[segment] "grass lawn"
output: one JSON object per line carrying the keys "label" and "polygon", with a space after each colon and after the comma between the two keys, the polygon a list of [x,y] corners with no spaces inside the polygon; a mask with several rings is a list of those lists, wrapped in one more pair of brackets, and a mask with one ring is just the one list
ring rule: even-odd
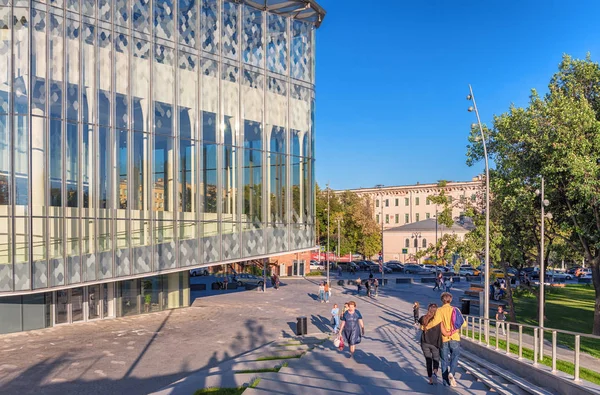
{"label": "grass lawn", "polygon": [[[584,368],[580,368],[580,378],[587,381],[600,385],[600,373]],[[573,375],[574,373],[574,365],[572,362],[560,360],[557,359],[557,370]],[[523,359],[533,361],[534,351],[531,349],[523,347],[522,354]],[[539,361],[539,363],[552,368],[552,361],[551,356],[547,356],[545,355],[542,361]],[[518,344],[511,343],[509,349],[511,354],[518,355],[519,351]],[[498,346],[500,351],[506,351],[506,341],[500,338],[498,341]],[[494,347],[497,341],[496,336],[490,336],[490,347]],[[474,336],[476,340],[480,339],[480,334],[477,330]],[[468,337],[472,339],[473,334],[470,329],[468,332]],[[481,335],[482,342],[485,342],[485,335]]]}
{"label": "grass lawn", "polygon": [[294,359],[302,357],[305,353],[303,353],[299,354],[286,356],[269,356],[257,358],[256,361],[262,361],[279,360],[290,359]]}
{"label": "grass lawn", "polygon": [[254,388],[260,383],[260,378],[256,378],[258,379],[254,379],[252,383],[250,383],[249,387],[225,388],[209,387],[211,388],[200,389],[195,391],[193,395],[201,395],[205,394],[216,395],[239,395],[243,393],[246,388]]}
{"label": "grass lawn", "polygon": [[[595,298],[593,285],[576,284],[578,285],[568,285],[563,288],[546,287],[545,322],[545,327],[564,330],[591,334],[593,327],[593,319]],[[537,314],[538,308],[535,296],[525,294],[514,298],[517,321],[524,324],[537,325]],[[581,351],[600,359],[600,340],[590,339],[581,337]],[[574,349],[574,336],[559,333],[557,337],[558,343]],[[546,331],[545,338],[551,340],[551,333]]]}

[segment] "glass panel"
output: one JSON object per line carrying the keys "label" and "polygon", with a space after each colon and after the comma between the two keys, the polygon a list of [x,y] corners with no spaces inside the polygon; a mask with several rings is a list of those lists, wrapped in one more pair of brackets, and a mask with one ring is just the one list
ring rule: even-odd
{"label": "glass panel", "polygon": [[105,21],[110,22],[111,20],[111,4],[112,4],[111,0],[98,0],[98,18]]}
{"label": "glass panel", "polygon": [[79,12],[79,0],[67,0],[67,10],[77,12]]}
{"label": "glass panel", "polygon": [[[2,30],[2,34],[0,34],[0,114],[6,114],[9,112],[10,104],[10,98],[9,100],[11,81],[11,27],[11,7],[0,7],[0,26]],[[32,18],[34,18],[34,28],[39,12],[32,9]],[[32,86],[36,85],[32,78]],[[35,67],[31,67],[34,71]]]}
{"label": "glass panel", "polygon": [[134,39],[133,55],[132,62],[132,71],[131,92],[133,103],[133,115],[132,128],[137,131],[150,132],[149,123],[150,79],[150,43],[142,40]]}
{"label": "glass panel", "polygon": [[287,92],[286,83],[281,80],[273,78],[268,78],[268,83],[266,97],[266,119],[267,141],[269,144],[268,150],[275,152],[286,153],[286,129],[288,114]]}
{"label": "glass panel", "polygon": [[29,74],[29,61],[28,57],[29,51],[29,8],[15,8],[13,10],[13,52],[16,56],[12,56],[13,64],[13,107],[14,113],[21,114],[26,114],[28,111],[28,105],[29,95],[28,97],[27,77]]}
{"label": "glass panel", "polygon": [[87,16],[94,17],[95,15],[95,0],[81,0],[82,2],[82,14]]}
{"label": "glass panel", "polygon": [[219,22],[218,13],[218,0],[202,0],[201,11],[201,33],[200,31],[201,46],[202,50],[211,53],[217,53],[219,49],[219,39],[218,26]]}
{"label": "glass panel", "polygon": [[301,198],[303,197],[301,186],[301,166],[299,157],[291,157],[292,164],[291,165],[291,169],[292,207],[292,222],[296,223],[301,221],[300,217],[302,210]]}
{"label": "glass panel", "polygon": [[[117,208],[120,210],[126,210],[128,201],[128,131],[118,131],[118,139],[116,163],[118,178],[117,182],[118,192],[118,197]],[[119,215],[127,215],[124,212]]]}
{"label": "glass panel", "polygon": [[182,218],[189,220],[195,220],[196,204],[196,188],[197,168],[196,164],[197,154],[197,143],[190,140],[180,139],[179,155],[180,159],[179,168],[179,211],[185,213]]}
{"label": "glass panel", "polygon": [[82,251],[82,255],[94,253],[96,250],[95,245],[96,241],[95,232],[95,220],[90,218],[83,218],[82,221],[81,247]]}
{"label": "glass panel", "polygon": [[67,62],[66,60],[67,77],[66,100],[67,98],[66,117],[67,119],[73,121],[78,121],[79,103],[79,97],[80,59],[79,45],[80,29],[80,25],[79,21],[67,20],[67,33],[66,50]]}
{"label": "glass panel", "polygon": [[133,148],[132,152],[133,156],[132,160],[133,164],[132,187],[132,210],[149,210],[147,199],[148,187],[148,172],[149,160],[148,156],[149,148],[149,134],[135,132],[133,135]]}
{"label": "glass panel", "polygon": [[[47,85],[46,77],[47,55],[46,30],[47,24],[46,19],[47,13],[31,8],[31,14],[33,29],[32,35],[31,70],[31,88],[33,93],[31,97],[32,103],[32,115],[46,116],[46,83]],[[0,57],[9,61],[10,57],[5,58],[1,56]],[[2,18],[2,11],[0,11],[0,21]],[[1,112],[2,105],[0,104],[0,112]],[[2,51],[0,48],[0,55],[2,55]],[[0,103],[2,99],[0,94]],[[0,47],[3,45],[0,42]]]}
{"label": "glass panel", "polygon": [[239,53],[238,34],[238,4],[233,3],[225,0],[222,5],[223,22],[222,37],[223,56],[232,59],[237,59]]}
{"label": "glass panel", "polygon": [[133,25],[133,29],[146,34],[150,34],[150,9],[149,0],[133,0],[133,11],[132,15]]}
{"label": "glass panel", "polygon": [[286,178],[286,156],[282,154],[270,153],[268,154],[269,160],[269,175],[270,195],[269,199],[270,211],[270,219],[274,228],[276,223],[286,223]]}
{"label": "glass panel", "polygon": [[50,88],[49,95],[50,117],[62,118],[62,112],[64,64],[64,39],[63,35],[64,23],[64,17],[51,13],[49,20],[49,33],[50,37],[49,44],[49,49],[50,65],[49,72]]}
{"label": "glass panel", "polygon": [[201,93],[202,97],[201,103],[203,112],[202,116],[203,138],[206,141],[213,142],[217,142],[217,129],[216,114],[218,113],[219,107],[219,82],[218,65],[216,61],[208,59],[202,59],[201,67],[202,89]]}
{"label": "glass panel", "polygon": [[174,85],[174,50],[165,46],[156,44],[155,47],[154,59],[155,57],[155,66],[153,70],[154,97],[161,100],[154,100],[154,121],[155,133],[173,135],[173,113],[174,93],[172,88]]}
{"label": "glass panel", "polygon": [[29,221],[27,217],[15,217],[14,220],[14,258],[13,260],[15,264],[26,262],[29,262]]}
{"label": "glass panel", "polygon": [[11,160],[10,156],[11,154],[10,139],[11,139],[8,121],[9,120],[8,116],[0,115],[0,215],[8,215],[11,202],[10,198],[11,182],[11,165],[10,167]]}
{"label": "glass panel", "polygon": [[192,47],[196,47],[196,41],[198,26],[198,21],[197,4],[196,0],[179,0],[178,5],[178,19],[179,39],[179,43],[185,45]]}
{"label": "glass panel", "polygon": [[291,77],[297,79],[307,81],[311,81],[312,61],[312,44],[311,40],[312,36],[312,25],[295,19],[292,24],[291,55]]}
{"label": "glass panel", "polygon": [[79,156],[78,125],[68,123],[66,131],[66,150],[65,152],[66,156],[65,160],[66,174],[66,193],[67,207],[78,207],[78,179],[79,171],[78,167]]}
{"label": "glass panel", "polygon": [[178,97],[179,131],[179,136],[183,138],[194,139],[198,139],[196,132],[196,107],[198,103],[197,96],[197,83],[198,79],[197,74],[197,64],[198,60],[197,56],[181,52],[179,56],[179,93]]}
{"label": "glass panel", "polygon": [[244,62],[261,68],[264,54],[263,45],[263,12],[245,4],[243,7],[243,52],[242,57]]}
{"label": "glass panel", "polygon": [[55,324],[61,324],[68,323],[68,305],[69,307],[68,300],[68,290],[60,290],[56,292],[55,316]]}
{"label": "glass panel", "polygon": [[102,300],[103,318],[111,317],[115,317],[114,310],[114,287],[115,283],[108,283],[102,284]]}
{"label": "glass panel", "polygon": [[262,131],[263,107],[263,91],[264,79],[263,75],[244,69],[242,81],[243,116],[244,122],[244,148],[262,149]]}
{"label": "glass panel", "polygon": [[154,276],[156,277],[145,278],[141,280],[142,286],[142,300],[144,304],[144,313],[151,312],[160,311],[160,298],[161,286],[160,282],[161,276]]}
{"label": "glass panel", "polygon": [[110,95],[112,83],[112,71],[111,67],[112,59],[112,41],[110,31],[103,29],[98,29],[98,60],[97,64],[98,82],[98,123],[102,125],[110,125],[111,99]]}
{"label": "glass panel", "polygon": [[174,5],[172,0],[155,0],[153,4],[154,22],[154,31],[155,37],[171,40],[174,34],[173,17]]}
{"label": "glass panel", "polygon": [[218,189],[217,180],[218,175],[217,156],[218,145],[212,144],[205,144],[203,146],[203,155],[202,157],[203,163],[202,167],[204,171],[203,174],[203,187],[204,205],[203,209],[204,215],[204,220],[216,220],[217,206],[217,187]]}
{"label": "glass panel", "polygon": [[45,218],[41,218],[33,217],[32,220],[32,257],[34,262],[38,261],[42,261],[46,260],[46,243],[45,238],[47,234],[45,226],[46,222]]}
{"label": "glass panel", "polygon": [[181,240],[194,239],[198,237],[197,230],[197,223],[195,222],[179,222],[179,228],[180,230],[179,235],[179,239]]}
{"label": "glass panel", "polygon": [[27,117],[23,116],[14,116],[14,155],[15,199],[15,215],[27,215],[28,211],[29,197],[29,173],[28,164],[29,166],[28,153],[29,137],[27,121]]}
{"label": "glass panel", "polygon": [[248,222],[262,222],[262,209],[261,205],[262,197],[262,152],[260,151],[250,150],[244,149],[243,186],[244,199],[243,212],[243,221]]}
{"label": "glass panel", "polygon": [[311,160],[308,158],[302,158],[302,177],[303,175],[302,184],[302,189],[304,194],[302,202],[303,204],[302,210],[304,223],[305,222],[306,224],[309,220],[312,212],[312,189],[310,188],[311,174]]}
{"label": "glass panel", "polygon": [[82,58],[82,67],[81,71],[82,75],[82,122],[87,123],[91,123],[95,121],[93,113],[95,109],[96,97],[95,73],[96,61],[95,51],[96,37],[96,31],[94,26],[90,25],[84,24],[82,33],[83,35]]}
{"label": "glass panel", "polygon": [[[94,158],[93,141],[94,139],[93,126],[85,124],[82,127],[82,134],[81,161],[82,167],[81,171],[82,175],[82,208],[90,208],[94,207],[93,200],[93,191],[94,177],[93,166]],[[87,215],[91,215],[90,211]]]}
{"label": "glass panel", "polygon": [[267,68],[269,71],[281,74],[286,74],[287,70],[287,19],[279,15],[268,13],[267,18],[268,29],[267,36]]}
{"label": "glass panel", "polygon": [[151,241],[150,224],[149,220],[139,219],[135,219],[131,221],[131,243],[132,247],[141,246],[146,246],[151,245]]}
{"label": "glass panel", "polygon": [[110,202],[111,168],[110,129],[101,126],[98,130],[98,137],[99,141],[98,150],[98,181],[99,179],[98,188],[98,207],[101,209],[107,209],[111,207]]}
{"label": "glass panel", "polygon": [[223,214],[223,221],[228,220],[235,220],[237,211],[237,199],[238,195],[237,191],[238,175],[238,157],[236,148],[229,146],[223,146],[223,208],[222,206]]}
{"label": "glass panel", "polygon": [[121,220],[116,221],[116,248],[121,249],[125,249],[129,247],[129,242],[128,237],[129,233],[127,228],[129,221]]}
{"label": "glass panel", "polygon": [[100,318],[101,311],[100,294],[100,285],[95,285],[87,287],[88,293],[88,320],[92,320],[95,319]]}
{"label": "glass panel", "polygon": [[72,322],[83,321],[83,288],[79,288],[75,288],[71,289],[71,300],[72,318]]}
{"label": "glass panel", "polygon": [[129,60],[129,51],[128,47],[130,38],[124,34],[119,34],[115,33],[115,57],[114,61],[115,69],[120,71],[115,74],[115,96],[114,100],[115,114],[115,121],[114,123],[117,128],[128,128],[129,126],[128,113],[129,104],[127,98],[129,86],[128,76]]}
{"label": "glass panel", "polygon": [[63,257],[63,218],[48,218],[49,236],[49,245],[48,252],[49,258],[59,258]]}
{"label": "glass panel", "polygon": [[114,17],[115,24],[122,26],[127,27],[129,18],[129,7],[128,0],[115,0],[115,4]]}
{"label": "glass panel", "polygon": [[[0,267],[6,265],[12,268],[11,251],[11,247],[12,245],[11,240],[10,217],[0,216]],[[8,290],[12,290],[13,288],[12,284],[9,284]],[[12,279],[8,281],[12,283]],[[12,276],[12,273],[9,275]]]}
{"label": "glass panel", "polygon": [[98,236],[97,238],[98,242],[98,246],[97,251],[100,252],[110,251],[112,248],[112,235],[111,228],[112,220],[97,220],[98,228]]}
{"label": "glass panel", "polygon": [[79,219],[69,218],[65,218],[66,226],[67,239],[66,248],[66,256],[78,256],[80,251],[79,243],[81,234],[79,230]]}
{"label": "glass panel", "polygon": [[139,314],[138,303],[138,297],[140,293],[139,284],[139,280],[135,280],[123,281],[119,283],[120,287],[121,316],[126,316]]}
{"label": "glass panel", "polygon": [[174,223],[171,221],[156,221],[155,224],[154,243],[157,244],[167,243],[172,241],[174,237]]}
{"label": "glass panel", "polygon": [[[173,176],[174,161],[173,138],[166,136],[156,135],[154,141],[153,162],[153,185],[154,211],[161,212],[172,212],[173,210]],[[170,214],[167,218],[172,218]]]}
{"label": "glass panel", "polygon": [[62,122],[59,120],[50,120],[49,143],[49,160],[50,164],[49,168],[50,176],[50,206],[61,207],[62,205]]}

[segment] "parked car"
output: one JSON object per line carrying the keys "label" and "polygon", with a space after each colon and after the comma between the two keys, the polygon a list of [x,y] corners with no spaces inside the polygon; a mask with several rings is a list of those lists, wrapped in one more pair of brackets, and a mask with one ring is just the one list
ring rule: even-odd
{"label": "parked car", "polygon": [[324,270],[326,266],[326,263],[320,263],[317,261],[311,261],[310,264],[310,270]]}
{"label": "parked car", "polygon": [[568,274],[575,276],[577,270],[581,268],[580,266],[575,266],[570,268],[565,272]]}
{"label": "parked car", "polygon": [[[496,278],[505,278],[505,274],[503,269],[493,269],[491,272],[492,276],[493,276]],[[515,275],[509,271],[508,274],[509,277],[514,277]]]}
{"label": "parked car", "polygon": [[236,278],[238,286],[243,286],[246,284],[256,285],[260,287],[263,285],[263,278],[255,275],[244,273],[240,273],[242,274],[238,274]]}
{"label": "parked car", "polygon": [[196,268],[190,270],[190,276],[194,277],[197,276],[208,276],[209,274],[208,268]]}
{"label": "parked car", "polygon": [[571,280],[573,277],[573,275],[564,272],[560,272],[555,270],[548,270],[546,273],[546,278],[551,278],[558,280]]}
{"label": "parked car", "polygon": [[459,269],[459,274],[464,275],[476,276],[480,274],[482,272],[481,271],[469,265],[461,265]]}
{"label": "parked car", "polygon": [[591,272],[589,273],[584,274],[580,277],[578,278],[582,279],[592,279],[592,275]]}
{"label": "parked car", "polygon": [[407,264],[409,265],[405,265],[404,268],[405,273],[409,274],[422,273],[429,272],[429,270],[424,268],[419,265],[413,264]]}
{"label": "parked car", "polygon": [[520,275],[522,275],[522,276],[526,274],[531,277],[531,275],[535,273],[535,272],[539,272],[539,268],[537,267],[526,267],[521,270]]}
{"label": "parked car", "polygon": [[388,263],[384,265],[386,266],[395,272],[400,272],[404,270],[404,265],[400,264],[401,263],[388,262]]}
{"label": "parked car", "polygon": [[347,271],[349,272],[353,269],[354,271],[358,271],[359,270],[359,266],[354,262],[339,262],[337,267],[341,267],[343,271]]}
{"label": "parked car", "polygon": [[590,268],[581,268],[577,270],[575,275],[577,276],[575,277],[581,277],[585,275],[590,275],[591,277],[592,272]]}

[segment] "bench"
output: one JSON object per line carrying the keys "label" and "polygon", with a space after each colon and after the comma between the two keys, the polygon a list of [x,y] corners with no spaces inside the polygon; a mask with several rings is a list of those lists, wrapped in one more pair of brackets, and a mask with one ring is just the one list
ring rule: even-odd
{"label": "bench", "polygon": [[414,282],[413,279],[414,278],[396,278],[396,284],[412,284]]}
{"label": "bench", "polygon": [[[504,300],[500,300],[498,301],[491,299],[490,298],[489,303],[490,307],[494,307],[496,308],[500,306],[504,307],[507,306],[508,302]],[[469,300],[472,306],[473,305],[479,305],[479,298],[465,297],[464,297],[460,299],[461,304],[463,300]]]}
{"label": "bench", "polygon": [[436,282],[436,278],[434,277],[422,277],[421,279],[421,283],[434,283]]}
{"label": "bench", "polygon": [[586,284],[590,284],[592,283],[592,279],[590,278],[578,278],[578,283]]}
{"label": "bench", "polygon": [[205,291],[206,289],[206,284],[190,284],[190,291]]}
{"label": "bench", "polygon": [[467,282],[480,282],[482,281],[482,277],[480,276],[465,276]]}
{"label": "bench", "polygon": [[344,280],[338,280],[337,283],[339,286],[344,286]]}

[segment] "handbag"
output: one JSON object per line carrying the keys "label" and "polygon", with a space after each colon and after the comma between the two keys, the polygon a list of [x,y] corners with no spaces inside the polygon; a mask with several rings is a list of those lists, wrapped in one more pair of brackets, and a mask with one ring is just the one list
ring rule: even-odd
{"label": "handbag", "polygon": [[343,342],[340,335],[336,336],[333,342],[335,347],[337,348],[341,346],[339,345],[344,343]]}

